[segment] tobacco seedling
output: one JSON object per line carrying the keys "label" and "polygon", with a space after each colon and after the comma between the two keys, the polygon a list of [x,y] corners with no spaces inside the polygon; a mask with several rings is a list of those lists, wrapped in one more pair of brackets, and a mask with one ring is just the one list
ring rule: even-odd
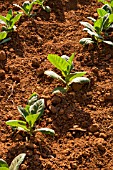
{"label": "tobacco seedling", "polygon": [[[55,67],[61,71],[62,77],[53,71],[48,70],[43,73],[53,78],[55,78],[61,80],[65,85],[64,89],[63,87],[58,87],[53,90],[53,93],[55,93],[59,92],[64,93],[68,91],[69,90],[72,83],[78,83],[82,84],[91,82],[90,81],[88,78],[84,77],[81,76],[83,76],[87,73],[85,72],[77,72],[71,73],[72,70],[74,66],[73,63],[73,61],[75,54],[73,54],[69,57],[64,55],[62,56],[61,57],[55,54],[49,54],[47,58],[48,58],[48,59]],[[62,78],[63,77],[65,78]]]}
{"label": "tobacco seedling", "polygon": [[48,6],[44,6],[44,4],[45,0],[33,0],[34,4],[38,4],[39,5],[47,12],[51,12],[51,8]]}
{"label": "tobacco seedling", "polygon": [[26,155],[27,154],[23,153],[20,154],[16,157],[14,158],[9,167],[7,163],[5,160],[1,159],[0,160],[0,170],[19,170],[19,167],[20,165],[23,161]]}
{"label": "tobacco seedling", "polygon": [[104,40],[104,36],[106,35],[103,36],[105,30],[107,30],[111,25],[113,21],[113,16],[112,16],[113,14],[109,15],[110,14],[105,14],[106,12],[105,10],[105,13],[102,13],[103,11],[101,8],[96,11],[98,12],[100,19],[99,17],[96,21],[94,18],[90,17],[87,18],[91,20],[92,20],[94,24],[92,26],[90,23],[86,22],[79,22],[84,26],[86,27],[82,30],[85,31],[92,37],[90,38],[82,38],[80,41],[81,44],[85,45],[93,43],[97,43],[98,44],[99,42],[103,42],[109,44],[109,45],[113,45],[113,42],[106,40]]}
{"label": "tobacco seedling", "polygon": [[31,13],[34,3],[32,0],[32,2],[26,1],[22,4],[22,6],[17,5],[19,4],[12,4],[22,10],[27,16],[32,16]]}
{"label": "tobacco seedling", "polygon": [[98,2],[100,2],[104,4],[102,8],[106,11],[110,13],[113,13],[113,0],[110,0],[109,2],[105,0],[98,0]]}
{"label": "tobacco seedling", "polygon": [[[13,16],[13,14],[12,9],[10,9],[7,14],[6,17],[1,15],[0,16],[0,24],[1,24],[5,25],[2,27],[2,31],[6,31],[8,32],[13,31],[16,29],[15,23],[19,20],[22,14],[20,13],[16,14],[18,15]],[[3,35],[6,35],[6,32],[3,33],[5,34]]]}
{"label": "tobacco seedling", "polygon": [[16,129],[25,131],[32,136],[33,134],[34,133],[38,131],[38,132],[42,132],[43,134],[47,134],[54,135],[54,130],[47,128],[35,128],[36,121],[41,117],[44,111],[44,99],[38,99],[38,97],[36,93],[33,93],[28,100],[28,104],[24,108],[20,106],[18,106],[18,110],[21,115],[22,115],[25,120],[26,121],[20,120],[10,120],[6,122],[6,124],[12,126],[10,127],[16,128]]}

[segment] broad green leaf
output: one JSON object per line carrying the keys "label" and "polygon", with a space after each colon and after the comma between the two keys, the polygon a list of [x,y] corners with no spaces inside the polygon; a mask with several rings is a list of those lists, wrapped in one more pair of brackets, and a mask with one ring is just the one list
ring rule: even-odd
{"label": "broad green leaf", "polygon": [[62,76],[60,76],[56,73],[52,71],[46,70],[48,71],[46,71],[43,73],[53,78],[59,79],[65,83],[67,83],[60,77]]}
{"label": "broad green leaf", "polygon": [[54,135],[55,133],[56,132],[52,129],[48,128],[41,128],[36,130],[44,134]]}
{"label": "broad green leaf", "polygon": [[25,131],[29,131],[29,129],[27,129],[26,124],[26,122],[21,120],[10,120],[6,122],[6,124],[13,127],[18,127],[16,128],[20,127],[24,129]]}
{"label": "broad green leaf", "polygon": [[8,168],[11,170],[19,170],[19,167],[20,165],[23,161],[26,155],[25,153],[22,153],[20,154],[16,157],[15,157],[11,163],[10,167]]}
{"label": "broad green leaf", "polygon": [[0,167],[0,170],[11,170],[7,167]]}
{"label": "broad green leaf", "polygon": [[103,27],[102,26],[103,22],[103,18],[100,18],[95,21],[97,22],[94,22],[94,27],[97,33],[100,34],[100,32],[101,32]]}
{"label": "broad green leaf", "polygon": [[70,71],[73,69],[73,60],[75,56],[75,53],[74,53],[69,57],[68,62],[70,65],[71,70]]}
{"label": "broad green leaf", "polygon": [[34,103],[38,100],[38,95],[35,93],[33,93],[28,100],[28,105],[32,105]]}
{"label": "broad green leaf", "polygon": [[0,159],[0,167],[7,167],[8,169],[8,165],[6,161],[2,159]]}
{"label": "broad green leaf", "polygon": [[78,77],[74,79],[68,84],[71,85],[73,83],[80,83],[81,84],[90,83],[90,80],[88,78],[84,77]]}
{"label": "broad green leaf", "polygon": [[33,127],[39,116],[39,114],[31,114],[27,116],[26,115],[26,120],[31,128],[32,127]]}
{"label": "broad green leaf", "polygon": [[50,62],[58,69],[65,74],[66,74],[68,66],[69,66],[69,64],[66,60],[55,54],[49,54],[48,57],[47,57]]}
{"label": "broad green leaf", "polygon": [[111,0],[110,6],[111,6],[112,9],[113,7],[113,0]]}
{"label": "broad green leaf", "polygon": [[77,72],[69,74],[66,78],[66,81],[70,82],[71,81],[75,78],[77,77],[81,77],[85,75],[87,73],[85,72]]}
{"label": "broad green leaf", "polygon": [[94,22],[97,20],[91,17],[86,17],[89,19]]}
{"label": "broad green leaf", "polygon": [[38,114],[38,118],[40,118],[42,115],[44,111],[44,99],[41,99],[37,101],[32,105],[30,107],[30,113],[33,114]]}
{"label": "broad green leaf", "polygon": [[98,7],[97,12],[100,17],[102,17],[108,13],[104,10],[105,9],[99,8]]}
{"label": "broad green leaf", "polygon": [[17,108],[20,114],[26,119],[26,116],[30,115],[29,114],[23,107],[19,106]]}
{"label": "broad green leaf", "polygon": [[0,20],[4,22],[6,24],[7,24],[7,20],[5,16],[4,18],[4,16],[0,15]]}
{"label": "broad green leaf", "polygon": [[86,22],[81,22],[83,21],[79,22],[84,26],[89,29],[93,32],[96,30],[94,28],[90,23]]}
{"label": "broad green leaf", "polygon": [[95,42],[91,39],[93,38],[83,38],[81,39],[80,39],[79,43],[83,45],[85,45],[90,44]]}
{"label": "broad green leaf", "polygon": [[58,93],[66,93],[66,88],[61,87],[57,87],[53,89],[55,90],[52,91],[53,94]]}
{"label": "broad green leaf", "polygon": [[113,47],[113,42],[109,41],[102,41],[105,43],[109,45],[112,45]]}
{"label": "broad green leaf", "polygon": [[113,23],[113,14],[110,14],[109,17],[109,24]]}
{"label": "broad green leaf", "polygon": [[13,27],[15,23],[19,20],[22,15],[22,13],[18,13],[11,21],[12,21],[11,27]]}
{"label": "broad green leaf", "polygon": [[87,28],[84,28],[83,31],[88,31],[86,32],[92,36],[94,36],[101,39],[103,37],[95,32],[93,32]]}
{"label": "broad green leaf", "polygon": [[0,41],[6,38],[7,36],[7,32],[6,31],[2,31],[1,33],[0,31]]}
{"label": "broad green leaf", "polygon": [[106,30],[109,26],[110,25],[109,22],[109,14],[107,14],[103,17],[102,30]]}
{"label": "broad green leaf", "polygon": [[6,14],[6,18],[9,22],[10,21],[13,15],[12,10],[11,8],[8,12],[7,16]]}
{"label": "broad green leaf", "polygon": [[102,8],[103,9],[108,13],[111,14],[112,12],[112,10],[109,4],[105,4]]}

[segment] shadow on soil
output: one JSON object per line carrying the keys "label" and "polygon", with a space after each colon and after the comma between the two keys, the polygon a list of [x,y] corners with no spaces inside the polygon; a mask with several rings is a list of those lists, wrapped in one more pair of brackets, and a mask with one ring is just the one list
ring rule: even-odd
{"label": "shadow on soil", "polygon": [[[56,157],[51,150],[50,146],[46,143],[43,141],[35,141],[36,137],[32,137],[34,138],[30,140],[32,141],[22,143],[21,138],[19,141],[18,136],[16,136],[20,134],[18,134],[12,137],[13,142],[16,142],[15,147],[10,147],[10,148],[7,153],[6,162],[7,160],[8,165],[10,165],[11,161],[18,155],[21,153],[26,153],[26,156],[24,160],[25,162],[29,162],[28,163],[26,166],[26,170],[32,170],[36,168],[38,170],[43,170],[42,160],[40,159],[44,159],[47,160],[45,159],[52,157],[50,156]],[[19,135],[22,137],[21,134]],[[18,138],[18,141],[15,140],[17,140]],[[21,140],[21,145],[20,143]]]}

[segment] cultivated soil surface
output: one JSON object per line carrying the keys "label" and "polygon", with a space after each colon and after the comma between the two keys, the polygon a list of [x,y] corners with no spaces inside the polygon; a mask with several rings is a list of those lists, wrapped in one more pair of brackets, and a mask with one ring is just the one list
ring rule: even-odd
{"label": "cultivated soil surface", "polygon": [[[20,165],[20,170],[102,170],[113,170],[113,47],[106,44],[101,44],[98,46],[92,46],[84,47],[79,44],[79,40],[88,35],[82,31],[83,27],[79,22],[82,21],[87,21],[87,16],[97,17],[96,11],[97,7],[101,7],[103,5],[95,0],[49,0],[45,3],[51,7],[51,13],[48,13],[42,10],[38,5],[34,7],[33,13],[37,14],[33,18],[29,18],[24,15],[16,25],[18,30],[7,35],[13,39],[9,42],[0,46],[0,158],[4,159],[10,164],[13,158],[19,154],[24,152],[26,155],[24,162]],[[70,55],[75,52],[74,67],[75,71],[84,71],[88,72],[85,76],[91,79],[90,87],[82,87],[82,89],[77,91],[71,91],[66,94],[60,95],[62,94],[53,95],[52,90],[59,85],[64,86],[60,82],[44,75],[44,71],[49,69],[55,71],[60,74],[58,70],[53,67],[47,59],[47,55],[51,53],[70,56]],[[25,140],[25,134],[22,132],[13,132],[11,128],[5,124],[6,121],[12,119],[22,119],[17,109],[17,105],[25,106],[29,97],[35,91],[39,96],[39,98],[44,98],[45,102],[45,111],[39,122],[35,123],[40,127],[48,127],[54,129],[56,133],[54,137],[38,133],[34,136],[30,138],[30,142]],[[16,9],[15,8],[12,3],[16,3],[20,5],[25,1],[21,0],[0,0],[0,14],[5,15],[10,8]],[[2,49],[5,53],[5,55],[2,54]],[[113,42],[113,37],[110,38]]]}

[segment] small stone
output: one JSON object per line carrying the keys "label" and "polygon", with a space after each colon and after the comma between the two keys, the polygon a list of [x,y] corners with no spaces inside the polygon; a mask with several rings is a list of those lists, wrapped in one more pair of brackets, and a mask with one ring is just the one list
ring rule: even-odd
{"label": "small stone", "polygon": [[3,50],[1,51],[0,52],[0,60],[3,61],[1,60],[6,60],[6,54]]}
{"label": "small stone", "polygon": [[40,68],[36,70],[37,77],[38,76],[42,76],[44,73],[44,69],[42,68]]}
{"label": "small stone", "polygon": [[77,169],[77,165],[76,162],[71,162],[70,165],[72,169],[76,170]]}
{"label": "small stone", "polygon": [[9,49],[10,52],[14,52],[14,49],[12,48]]}
{"label": "small stone", "polygon": [[21,170],[26,170],[27,168],[28,167],[24,164],[21,164]]}
{"label": "small stone", "polygon": [[96,13],[94,13],[94,17],[98,17],[98,14]]}
{"label": "small stone", "polygon": [[37,58],[33,58],[35,59],[32,59],[32,67],[39,68],[40,64],[40,63]]}
{"label": "small stone", "polygon": [[105,151],[106,150],[105,145],[106,145],[106,141],[102,138],[96,138],[94,141],[95,146],[97,146],[97,148],[101,151]]}
{"label": "small stone", "polygon": [[52,113],[57,113],[57,111],[56,107],[52,106],[49,106],[49,110],[50,109]]}
{"label": "small stone", "polygon": [[97,67],[93,67],[92,70],[92,72],[97,73],[98,73],[98,68]]}
{"label": "small stone", "polygon": [[16,81],[18,84],[20,81],[20,77],[18,76],[12,76],[13,81]]}
{"label": "small stone", "polygon": [[98,131],[99,129],[99,125],[96,123],[92,124],[89,128],[90,132],[94,132],[93,133]]}
{"label": "small stone", "polygon": [[56,105],[60,103],[61,102],[61,98],[57,96],[53,96],[52,100],[52,104]]}
{"label": "small stone", "polygon": [[5,71],[1,69],[0,70],[0,78],[4,78],[5,76]]}
{"label": "small stone", "polygon": [[99,137],[102,138],[106,139],[107,137],[108,136],[104,133],[100,133]]}
{"label": "small stone", "polygon": [[65,111],[62,107],[59,111],[59,114],[64,114],[64,110]]}

